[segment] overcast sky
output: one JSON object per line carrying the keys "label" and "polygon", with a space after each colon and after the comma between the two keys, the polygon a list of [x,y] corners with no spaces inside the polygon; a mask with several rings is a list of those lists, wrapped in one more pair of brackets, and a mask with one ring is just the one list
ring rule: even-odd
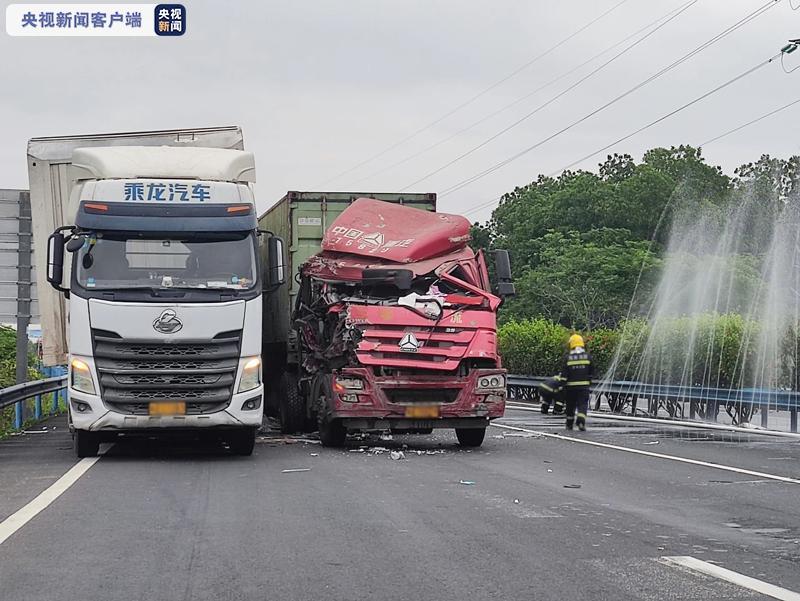
{"label": "overcast sky", "polygon": [[[259,209],[266,209],[288,190],[398,191],[477,145],[575,82],[613,52],[457,137],[391,170],[385,168],[447,137],[538,88],[688,0],[629,0],[577,37],[439,123],[369,163],[337,179],[332,178],[383,151],[487,88],[616,4],[620,0],[496,0],[354,0],[289,2],[255,1],[218,2],[188,0],[188,34],[179,38],[13,38],[0,31],[0,188],[27,188],[26,142],[34,136],[212,126],[237,124],[243,127],[246,147],[256,153]],[[440,210],[462,213],[542,174],[554,172],[666,113],[775,54],[789,38],[800,37],[800,10],[793,12],[789,0],[782,0],[766,13],[665,76],[485,178],[440,199]],[[471,155],[412,188],[422,192],[440,192],[560,130],[709,39],[763,4],[767,0],[698,0],[690,8],[635,48],[551,105]],[[639,157],[646,148],[684,143],[697,144],[800,97],[800,72],[788,74],[775,62],[730,87],[612,149]],[[800,105],[706,147],[707,159],[728,171],[765,153],[782,157],[800,153]],[[800,51],[787,57],[786,68],[800,65]],[[579,165],[593,170],[606,153]],[[489,209],[469,214],[471,219],[486,219]]]}

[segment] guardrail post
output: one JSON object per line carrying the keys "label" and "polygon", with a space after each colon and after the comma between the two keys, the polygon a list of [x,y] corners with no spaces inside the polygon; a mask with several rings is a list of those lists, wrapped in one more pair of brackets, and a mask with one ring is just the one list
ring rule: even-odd
{"label": "guardrail post", "polygon": [[761,426],[766,429],[768,427],[769,401],[760,405],[761,415]]}
{"label": "guardrail post", "polygon": [[57,390],[52,393],[53,395],[53,404],[51,414],[53,415],[57,414],[59,409],[60,395],[60,390]]}
{"label": "guardrail post", "polygon": [[790,408],[790,428],[791,432],[795,433],[798,431],[797,406]]}
{"label": "guardrail post", "polygon": [[35,408],[35,417],[38,421],[42,416],[42,399],[41,395],[36,395],[34,404]]}
{"label": "guardrail post", "polygon": [[23,403],[24,402],[20,401],[15,404],[14,429],[17,430],[21,430],[24,421],[23,414]]}

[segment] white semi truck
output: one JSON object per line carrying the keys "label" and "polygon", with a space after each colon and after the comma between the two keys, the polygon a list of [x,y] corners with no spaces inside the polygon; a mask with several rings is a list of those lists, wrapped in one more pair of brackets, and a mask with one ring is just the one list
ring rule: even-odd
{"label": "white semi truck", "polygon": [[[262,291],[282,284],[282,240],[265,236],[262,245],[275,264],[263,272],[259,267],[259,236],[253,192],[255,173],[253,154],[230,148],[147,146],[99,146],[95,136],[93,147],[74,147],[65,173],[70,184],[64,224],[57,224],[49,238],[46,257],[46,280],[67,299],[69,387],[69,421],[78,457],[96,455],[100,442],[123,435],[205,430],[225,440],[235,454],[251,455],[263,408],[261,341]],[[32,160],[28,152],[33,206],[39,208],[39,216],[52,216],[52,193],[35,189],[34,183],[44,177],[38,170],[53,168],[45,161]]]}

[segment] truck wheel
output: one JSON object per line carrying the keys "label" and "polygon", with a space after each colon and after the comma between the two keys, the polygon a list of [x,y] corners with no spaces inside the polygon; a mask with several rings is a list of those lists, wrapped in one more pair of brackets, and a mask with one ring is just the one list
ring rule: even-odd
{"label": "truck wheel", "polygon": [[331,386],[329,377],[316,380],[313,390],[317,397],[317,415],[319,436],[323,446],[336,448],[344,446],[346,438],[347,431],[341,419],[333,418],[330,415],[330,407],[329,400],[332,394]]}
{"label": "truck wheel", "polygon": [[76,429],[73,434],[73,444],[75,452],[78,458],[95,457],[99,450],[99,437],[97,433],[84,430],[78,430]]}
{"label": "truck wheel", "polygon": [[464,447],[480,447],[485,437],[486,428],[456,428],[455,431],[459,444]]}
{"label": "truck wheel", "polygon": [[340,419],[335,419],[329,420],[325,419],[320,422],[319,427],[319,436],[323,446],[337,448],[343,447],[346,439],[347,431]]}
{"label": "truck wheel", "polygon": [[242,456],[249,456],[253,453],[256,437],[256,428],[244,428],[233,432],[228,441],[229,447],[234,454]]}
{"label": "truck wheel", "polygon": [[286,434],[299,432],[303,431],[306,419],[306,415],[304,399],[301,397],[296,375],[289,372],[284,372],[281,377],[280,393],[282,398],[279,399],[279,408],[281,427],[281,432]]}

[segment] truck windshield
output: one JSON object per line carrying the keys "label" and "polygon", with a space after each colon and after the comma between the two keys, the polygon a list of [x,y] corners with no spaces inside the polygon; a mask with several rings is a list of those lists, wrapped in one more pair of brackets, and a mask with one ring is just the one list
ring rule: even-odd
{"label": "truck windshield", "polygon": [[81,286],[92,289],[140,288],[249,289],[255,285],[256,275],[255,243],[252,233],[217,234],[179,238],[167,237],[144,237],[135,233],[125,235],[104,233],[87,239],[82,248],[76,253],[77,279]]}

